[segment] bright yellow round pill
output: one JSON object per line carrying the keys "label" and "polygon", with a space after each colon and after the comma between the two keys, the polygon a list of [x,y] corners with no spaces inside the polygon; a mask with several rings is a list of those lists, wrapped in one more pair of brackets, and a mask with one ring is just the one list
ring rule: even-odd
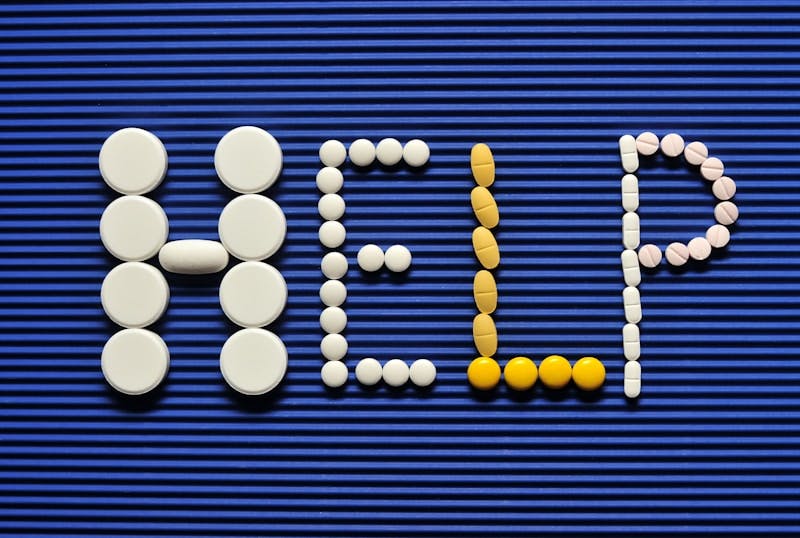
{"label": "bright yellow round pill", "polygon": [[576,385],[581,389],[587,391],[591,391],[596,390],[601,387],[605,379],[605,368],[601,361],[593,357],[583,357],[576,362],[572,370],[572,377]]}
{"label": "bright yellow round pill", "polygon": [[471,362],[467,371],[467,376],[470,383],[474,388],[481,390],[489,390],[494,388],[499,382],[501,375],[501,370],[498,363],[494,359],[487,357],[478,357]]}
{"label": "bright yellow round pill", "polygon": [[552,355],[544,358],[539,367],[539,377],[545,386],[552,389],[561,389],[569,383],[572,375],[572,369],[567,359],[562,356],[556,355]]}
{"label": "bright yellow round pill", "polygon": [[538,377],[537,367],[531,359],[521,356],[510,359],[504,369],[504,378],[509,387],[514,390],[523,391],[532,387],[535,383]]}

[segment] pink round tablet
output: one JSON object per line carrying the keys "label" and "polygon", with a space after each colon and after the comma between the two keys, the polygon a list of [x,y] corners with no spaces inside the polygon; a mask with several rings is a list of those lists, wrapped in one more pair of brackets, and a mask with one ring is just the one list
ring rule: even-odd
{"label": "pink round tablet", "polygon": [[675,133],[668,133],[661,141],[661,149],[664,154],[669,157],[677,157],[684,151],[684,141],[682,137]]}
{"label": "pink round tablet", "polygon": [[712,189],[714,196],[718,199],[723,201],[732,199],[736,192],[736,184],[732,179],[726,176],[723,176],[713,182]]}
{"label": "pink round tablet", "polygon": [[728,228],[720,224],[715,224],[706,230],[706,238],[710,245],[715,248],[724,248],[729,242],[731,237]]}
{"label": "pink round tablet", "polygon": [[662,253],[660,248],[652,243],[641,246],[638,252],[639,261],[641,265],[647,268],[654,268],[658,266],[662,259]]}
{"label": "pink round tablet", "polygon": [[678,242],[674,242],[667,246],[665,254],[666,259],[669,264],[675,266],[682,266],[689,260],[690,256],[688,247],[684,244]]}
{"label": "pink round tablet", "polygon": [[701,175],[706,179],[710,181],[714,181],[722,177],[724,172],[724,166],[721,160],[715,157],[709,157],[702,162],[700,170],[701,170]]}
{"label": "pink round tablet", "polygon": [[659,139],[653,132],[642,132],[636,139],[636,144],[637,150],[641,155],[648,156],[655,154],[658,150],[659,146]]}
{"label": "pink round tablet", "polygon": [[688,242],[688,249],[690,257],[695,260],[701,261],[705,260],[710,256],[712,247],[708,240],[704,237],[696,237]]}
{"label": "pink round tablet", "polygon": [[708,149],[704,143],[696,141],[688,144],[684,150],[684,157],[689,164],[696,165],[701,165],[708,157]]}
{"label": "pink round tablet", "polygon": [[730,225],[737,221],[739,214],[738,207],[733,203],[729,201],[723,201],[716,205],[714,213],[716,219],[719,224]]}

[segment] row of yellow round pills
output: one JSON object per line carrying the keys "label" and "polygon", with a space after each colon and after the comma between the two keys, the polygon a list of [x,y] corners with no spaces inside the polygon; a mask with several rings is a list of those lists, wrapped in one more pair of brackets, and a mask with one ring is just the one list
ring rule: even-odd
{"label": "row of yellow round pills", "polygon": [[[530,359],[526,357],[515,357],[508,362],[502,372],[508,386],[512,389],[518,391],[524,391],[532,388],[538,379],[549,389],[563,389],[571,379],[580,390],[591,391],[599,389],[605,381],[605,368],[601,361],[593,357],[584,357],[576,361],[572,367],[567,359],[559,355],[552,355],[543,359],[539,367]],[[469,365],[467,374],[470,384],[478,390],[491,390],[499,383],[501,376],[501,371],[497,362],[489,357],[478,357]]]}

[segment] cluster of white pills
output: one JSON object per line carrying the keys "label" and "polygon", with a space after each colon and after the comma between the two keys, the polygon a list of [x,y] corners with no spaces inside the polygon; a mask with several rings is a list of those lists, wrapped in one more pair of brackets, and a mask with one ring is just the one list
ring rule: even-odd
{"label": "cluster of white pills", "polygon": [[367,244],[360,249],[357,255],[357,261],[359,266],[363,271],[371,273],[379,271],[384,266],[392,272],[400,273],[409,269],[412,261],[412,255],[408,248],[402,245],[394,245],[388,248],[385,252],[378,246],[374,244]]}
{"label": "cluster of white pills", "polygon": [[319,151],[319,158],[324,166],[336,168],[342,166],[348,156],[354,165],[360,167],[370,166],[377,159],[379,163],[385,166],[395,166],[402,160],[411,167],[420,167],[425,165],[430,157],[430,151],[428,146],[424,141],[417,139],[412,139],[404,145],[395,138],[387,138],[380,140],[376,147],[369,139],[362,138],[354,141],[350,144],[349,150],[345,148],[344,144],[337,140],[329,140],[322,144]]}

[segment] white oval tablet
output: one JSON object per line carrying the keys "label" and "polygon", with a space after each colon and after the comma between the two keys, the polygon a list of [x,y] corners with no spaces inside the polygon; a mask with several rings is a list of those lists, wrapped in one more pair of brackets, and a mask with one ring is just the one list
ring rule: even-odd
{"label": "white oval tablet", "polygon": [[368,386],[372,386],[378,383],[382,378],[382,368],[379,362],[373,358],[363,358],[357,365],[355,371],[356,379],[362,384]]}
{"label": "white oval tablet", "polygon": [[651,132],[644,132],[637,136],[636,141],[637,150],[641,155],[650,156],[656,153],[659,148],[659,141],[658,136]]}
{"label": "white oval tablet", "polygon": [[232,190],[241,193],[255,193],[263,191],[269,187],[277,180],[282,168],[282,151],[280,145],[272,135],[263,129],[253,126],[242,126],[233,129],[224,135],[217,145],[214,157],[215,169],[222,182]]}
{"label": "white oval tablet", "polygon": [[333,193],[329,193],[322,196],[318,202],[318,210],[319,214],[323,219],[331,221],[341,219],[346,210],[346,205],[344,200],[340,195]]}
{"label": "white oval tablet", "polygon": [[641,273],[638,255],[634,250],[626,249],[621,253],[621,260],[623,271],[624,280],[627,286],[638,286],[641,281]]}
{"label": "white oval tablet", "polygon": [[163,275],[153,266],[140,262],[125,262],[112,269],[104,279],[101,289],[101,302],[104,310],[110,319],[121,326],[131,328],[141,328],[152,324],[160,318],[166,309],[169,299],[169,288]]}
{"label": "white oval tablet", "polygon": [[627,397],[631,398],[635,398],[639,396],[641,387],[641,367],[638,361],[628,361],[625,366],[624,371],[624,392]]}
{"label": "white oval tablet", "polygon": [[636,140],[632,135],[628,135],[626,134],[619,138],[619,148],[622,166],[626,172],[631,173],[635,172],[639,166],[639,161]]}
{"label": "white oval tablet", "polygon": [[710,256],[712,248],[708,240],[704,237],[696,237],[689,241],[687,246],[690,256],[695,260],[701,261],[705,260]]}
{"label": "white oval tablet", "polygon": [[708,149],[704,143],[696,141],[688,144],[684,150],[684,157],[689,164],[697,166],[701,165],[708,157]]}
{"label": "white oval tablet", "polygon": [[340,306],[345,302],[347,295],[346,285],[339,280],[328,280],[320,287],[320,291],[319,293],[321,301],[327,306]]}
{"label": "white oval tablet", "polygon": [[641,265],[647,268],[655,268],[661,263],[662,257],[662,253],[659,247],[653,244],[645,244],[639,250],[638,255]]}
{"label": "white oval tablet", "polygon": [[678,157],[684,150],[685,144],[683,138],[679,135],[675,133],[666,134],[661,141],[661,148],[663,153],[668,157]]}
{"label": "white oval tablet", "polygon": [[168,219],[160,205],[148,198],[141,196],[122,196],[111,202],[103,212],[100,222],[100,232],[101,240],[108,251],[117,258],[126,261],[141,261],[153,257],[166,242],[169,230]]}
{"label": "white oval tablet", "polygon": [[405,271],[410,267],[412,260],[412,256],[409,250],[404,245],[393,245],[386,250],[384,257],[385,266],[391,271],[396,272],[401,272]]}
{"label": "white oval tablet", "polygon": [[642,311],[640,299],[640,293],[636,287],[629,286],[623,289],[624,310],[627,323],[638,324],[642,318]]}
{"label": "white oval tablet", "polygon": [[729,201],[723,201],[716,205],[714,211],[715,218],[719,224],[730,225],[736,222],[739,216],[739,211],[737,206],[733,203]]}
{"label": "white oval tablet", "polygon": [[336,248],[342,245],[346,238],[346,228],[338,221],[325,221],[320,227],[318,233],[320,243],[327,248]]}
{"label": "white oval tablet", "polygon": [[346,258],[341,252],[329,252],[322,258],[321,265],[321,271],[326,278],[336,280],[340,279],[346,275],[348,268],[348,263]]}
{"label": "white oval tablet", "polygon": [[113,133],[104,142],[99,155],[99,168],[104,181],[114,190],[123,194],[136,195],[150,192],[160,184],[166,174],[167,166],[167,152],[161,140],[150,132],[137,128],[124,128]]}
{"label": "white oval tablet", "polygon": [[378,161],[385,166],[393,166],[399,163],[403,157],[403,146],[397,139],[391,138],[385,138],[378,143],[376,149],[376,156]]}
{"label": "white oval tablet", "polygon": [[285,216],[279,205],[272,200],[264,196],[255,194],[248,194],[235,197],[225,206],[219,218],[218,231],[222,243],[229,252],[238,259],[246,261],[256,261],[266,259],[276,252],[283,243],[286,235],[287,227]]}
{"label": "white oval tablet", "polygon": [[348,345],[346,338],[340,334],[336,333],[328,334],[321,340],[320,349],[324,358],[330,361],[340,361],[347,355]]}
{"label": "white oval tablet", "polygon": [[219,296],[222,310],[231,321],[243,327],[261,327],[267,325],[277,319],[285,307],[288,293],[286,282],[279,271],[266,263],[249,261],[236,265],[227,272],[220,283]]}
{"label": "white oval tablet", "polygon": [[622,179],[621,183],[622,199],[622,207],[628,212],[635,212],[639,206],[639,197],[638,178],[632,174],[626,174]]}
{"label": "white oval tablet", "polygon": [[149,392],[158,386],[166,376],[169,366],[169,352],[165,343],[156,333],[143,329],[124,329],[114,334],[106,343],[101,354],[101,368],[106,381],[117,391],[130,395],[139,395]]}
{"label": "white oval tablet", "polygon": [[347,152],[345,146],[340,141],[331,139],[326,141],[320,146],[319,153],[320,161],[327,167],[339,167],[344,163],[347,156]]}
{"label": "white oval tablet", "polygon": [[634,212],[626,212],[623,216],[622,222],[623,224],[623,244],[626,249],[635,249],[639,246],[640,240],[640,220],[638,215]]}
{"label": "white oval tablet", "polygon": [[381,248],[374,244],[367,244],[360,249],[357,255],[357,260],[361,269],[367,272],[374,272],[380,270],[384,264],[384,253]]}
{"label": "white oval tablet", "polygon": [[668,263],[673,266],[682,266],[688,262],[690,256],[688,247],[684,244],[677,242],[673,242],[667,246],[665,253],[665,257]]}
{"label": "white oval tablet", "polygon": [[323,331],[330,334],[341,333],[346,328],[347,322],[347,316],[344,310],[339,307],[332,306],[324,309],[320,316],[320,325]]}
{"label": "white oval tablet", "polygon": [[409,369],[409,375],[413,384],[420,387],[426,387],[431,385],[435,380],[437,371],[435,366],[429,359],[418,359],[412,363]]}
{"label": "white oval tablet", "polygon": [[420,167],[426,164],[430,157],[430,150],[428,146],[424,141],[417,139],[412,139],[406,143],[403,149],[403,159],[409,166],[416,167]]}
{"label": "white oval tablet", "polygon": [[346,383],[348,375],[348,370],[345,364],[340,361],[328,361],[321,367],[321,379],[325,385],[331,388],[337,388],[342,386]]}
{"label": "white oval tablet", "polygon": [[229,261],[228,253],[221,243],[215,241],[190,239],[191,240],[182,240],[172,241],[164,245],[159,252],[159,262],[164,270],[174,273],[195,275],[216,273],[225,269]]}
{"label": "white oval tablet", "polygon": [[246,395],[260,395],[271,391],[280,383],[284,376],[288,365],[288,354],[285,346],[279,337],[273,333],[263,329],[255,328],[245,328],[231,335],[223,346],[220,355],[220,370],[225,380],[234,390]]}
{"label": "white oval tablet", "polygon": [[706,230],[706,238],[711,246],[714,248],[723,248],[730,242],[730,232],[727,227],[719,224],[715,224]]}
{"label": "white oval tablet", "polygon": [[374,162],[376,150],[372,142],[364,138],[358,139],[351,143],[349,150],[349,156],[352,163],[357,166],[362,167],[368,166]]}
{"label": "white oval tablet", "polygon": [[638,360],[640,356],[640,331],[637,325],[632,323],[628,323],[623,328],[622,335],[623,333],[623,339],[624,355],[627,360]]}
{"label": "white oval tablet", "polygon": [[410,374],[409,366],[403,361],[399,359],[393,359],[385,363],[382,370],[382,376],[385,383],[390,386],[395,387],[401,386],[408,381]]}
{"label": "white oval tablet", "polygon": [[717,199],[723,201],[730,200],[736,193],[736,184],[732,179],[726,176],[723,176],[712,183],[712,192]]}
{"label": "white oval tablet", "polygon": [[331,167],[326,167],[319,170],[316,176],[316,185],[319,190],[324,193],[336,193],[343,187],[343,174],[339,169]]}

